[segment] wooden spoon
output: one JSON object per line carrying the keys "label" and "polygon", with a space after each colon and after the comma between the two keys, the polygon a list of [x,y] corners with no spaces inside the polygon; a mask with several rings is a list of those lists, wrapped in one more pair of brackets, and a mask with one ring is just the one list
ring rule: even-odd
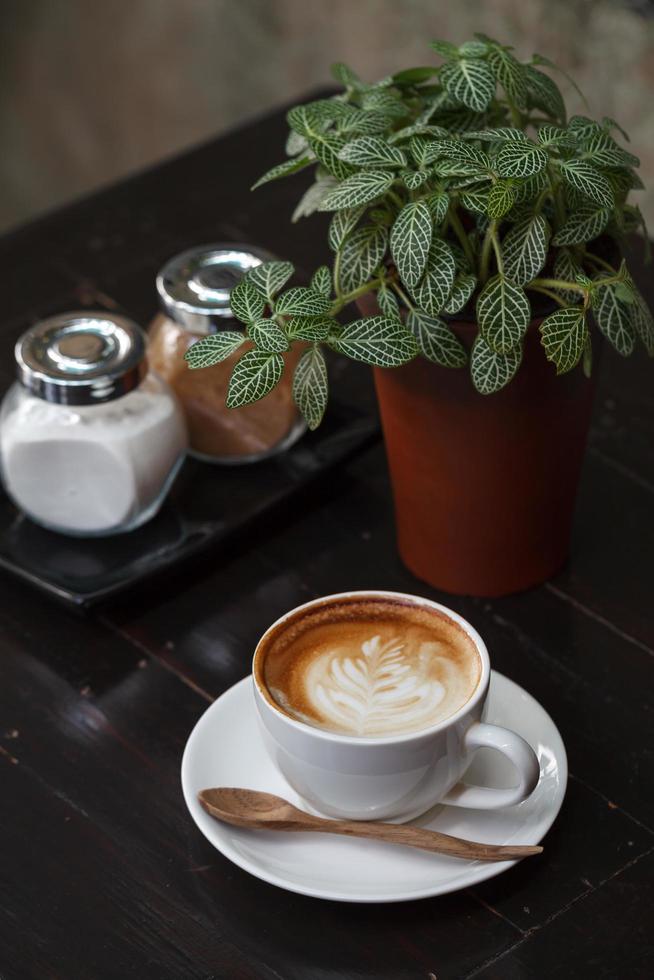
{"label": "wooden spoon", "polygon": [[469,860],[492,861],[516,860],[541,853],[543,848],[539,846],[504,846],[473,842],[434,831],[421,829],[411,825],[373,822],[334,820],[318,817],[298,809],[287,801],[272,794],[247,789],[222,787],[202,790],[198,794],[199,803],[212,817],[235,826],[261,830],[328,833],[366,838],[410,846]]}

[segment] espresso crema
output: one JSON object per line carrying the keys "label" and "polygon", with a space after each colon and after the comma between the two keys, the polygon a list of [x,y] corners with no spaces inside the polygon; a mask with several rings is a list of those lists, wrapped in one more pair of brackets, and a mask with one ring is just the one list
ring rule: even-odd
{"label": "espresso crema", "polygon": [[481,678],[481,660],[473,641],[459,625],[437,610],[389,598],[335,599],[296,613],[269,633],[260,646],[255,665],[258,678],[278,707],[290,717],[334,733],[366,737],[379,737],[418,731],[438,723],[457,712],[472,696]]}

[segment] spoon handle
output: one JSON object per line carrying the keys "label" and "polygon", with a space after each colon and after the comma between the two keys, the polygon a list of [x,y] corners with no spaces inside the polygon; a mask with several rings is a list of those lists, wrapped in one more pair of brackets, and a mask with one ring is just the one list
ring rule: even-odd
{"label": "spoon handle", "polygon": [[422,829],[411,825],[335,820],[315,818],[308,825],[289,826],[288,830],[303,830],[330,833],[371,839],[414,847],[469,860],[492,861],[516,860],[541,853],[543,848],[539,846],[515,845],[495,845],[470,841],[455,837],[436,831]]}

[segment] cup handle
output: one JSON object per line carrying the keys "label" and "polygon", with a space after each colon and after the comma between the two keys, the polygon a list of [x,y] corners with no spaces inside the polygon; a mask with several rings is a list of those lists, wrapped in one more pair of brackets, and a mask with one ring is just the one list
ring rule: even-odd
{"label": "cup handle", "polygon": [[533,749],[523,738],[516,733],[498,726],[477,722],[471,725],[464,737],[464,748],[467,753],[472,753],[477,749],[483,747],[491,748],[500,752],[514,765],[519,777],[519,783],[514,787],[505,789],[476,786],[461,782],[457,783],[443,799],[442,803],[455,806],[483,809],[495,809],[517,804],[526,799],[535,788],[539,780],[540,770],[538,759]]}

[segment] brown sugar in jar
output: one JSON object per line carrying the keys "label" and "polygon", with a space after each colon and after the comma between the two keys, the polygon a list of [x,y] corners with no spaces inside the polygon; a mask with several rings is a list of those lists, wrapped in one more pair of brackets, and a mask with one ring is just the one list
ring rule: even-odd
{"label": "brown sugar in jar", "polygon": [[229,293],[248,270],[274,257],[262,250],[240,245],[210,245],[192,249],[173,258],[164,266],[157,278],[157,288],[163,312],[154,318],[149,329],[149,360],[153,369],[171,385],[183,407],[189,432],[191,454],[208,461],[226,464],[253,462],[285,450],[303,434],[305,427],[292,398],[291,390],[293,370],[303,351],[298,346],[284,355],[285,370],[280,384],[261,400],[237,409],[228,409],[225,403],[230,376],[235,363],[250,345],[246,344],[227,360],[198,371],[190,371],[183,355],[198,338],[221,329],[242,329],[242,325],[232,318],[229,306]]}

